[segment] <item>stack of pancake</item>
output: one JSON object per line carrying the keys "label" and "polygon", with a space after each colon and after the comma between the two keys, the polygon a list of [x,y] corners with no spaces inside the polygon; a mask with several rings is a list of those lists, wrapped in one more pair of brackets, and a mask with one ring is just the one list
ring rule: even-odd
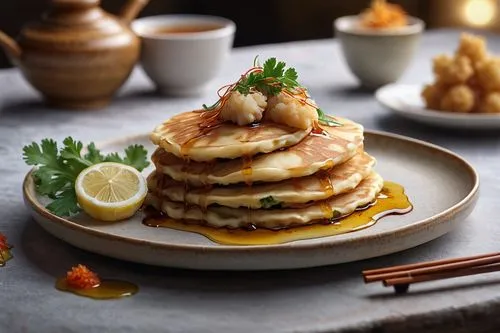
{"label": "stack of pancake", "polygon": [[363,151],[363,126],[346,119],[334,118],[342,125],[337,127],[321,126],[321,130],[315,129],[302,130],[266,121],[253,126],[240,126],[230,123],[223,123],[210,128],[204,128],[201,112],[193,111],[177,115],[157,127],[151,135],[152,142],[158,147],[151,158],[156,168],[148,178],[149,194],[145,202],[170,218],[217,227],[240,228],[264,228],[277,229],[314,223],[323,223],[333,221],[375,201],[384,184],[382,178],[372,170],[376,160]]}

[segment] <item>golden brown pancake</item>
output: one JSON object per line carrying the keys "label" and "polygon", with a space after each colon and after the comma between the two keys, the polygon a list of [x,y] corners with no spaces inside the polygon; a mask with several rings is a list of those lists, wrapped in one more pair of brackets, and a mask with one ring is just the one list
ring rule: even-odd
{"label": "golden brown pancake", "polygon": [[193,111],[176,115],[155,128],[151,136],[152,142],[177,157],[202,162],[222,158],[231,159],[246,156],[252,156],[259,153],[267,153],[294,145],[309,135],[311,129],[303,130],[271,122],[264,122],[251,126],[239,126],[230,122],[226,122],[210,128],[203,128],[202,111]]}
{"label": "golden brown pancake", "polygon": [[346,161],[354,156],[363,147],[363,126],[346,119],[336,118],[343,125],[339,127],[323,126],[324,134],[311,134],[295,145],[283,150],[274,151],[270,153],[257,155],[250,158],[241,158],[229,160],[218,160],[210,162],[187,162],[159,147],[153,155],[152,159],[159,173],[163,173],[178,181],[187,182],[194,186],[200,186],[208,184],[214,184],[225,185],[238,183],[275,182],[286,179],[309,176],[321,170],[327,170]]}
{"label": "golden brown pancake", "polygon": [[148,187],[150,191],[160,196],[165,197],[172,201],[197,205],[203,208],[215,204],[234,208],[243,207],[254,209],[267,208],[277,205],[281,207],[289,207],[290,205],[322,200],[354,189],[363,179],[369,175],[375,163],[375,159],[367,154],[362,152],[345,162],[331,169],[322,171],[311,176],[290,179],[272,183],[258,183],[251,186],[244,184],[237,184],[229,186],[213,186],[197,188],[186,187],[184,183],[176,181],[168,176],[154,173],[148,177]]}
{"label": "golden brown pancake", "polygon": [[267,228],[281,228],[308,224],[326,220],[350,214],[360,207],[365,206],[374,201],[383,186],[383,180],[377,173],[373,172],[353,190],[322,201],[317,201],[310,204],[293,208],[261,209],[233,208],[218,206],[210,206],[206,209],[202,209],[198,206],[171,201],[167,198],[162,198],[150,193],[146,199],[146,204],[154,207],[174,219],[199,221],[215,227],[227,227],[234,228],[252,226]]}

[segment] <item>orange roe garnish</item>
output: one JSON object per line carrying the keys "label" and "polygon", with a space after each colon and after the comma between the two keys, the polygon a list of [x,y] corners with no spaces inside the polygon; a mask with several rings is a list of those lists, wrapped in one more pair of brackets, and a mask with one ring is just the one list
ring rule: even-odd
{"label": "orange roe garnish", "polygon": [[10,246],[8,245],[6,236],[4,236],[1,232],[0,235],[0,251],[5,251],[10,249]]}
{"label": "orange roe garnish", "polygon": [[74,288],[81,289],[88,289],[96,287],[100,285],[100,280],[96,273],[93,272],[83,265],[79,264],[78,266],[72,267],[71,271],[67,271],[66,282],[69,286]]}
{"label": "orange roe garnish", "polygon": [[383,28],[389,28],[402,27],[408,25],[408,18],[406,13],[401,6],[394,4],[387,3],[385,0],[373,0],[370,8],[361,13],[361,25],[368,28],[372,28],[376,29]]}

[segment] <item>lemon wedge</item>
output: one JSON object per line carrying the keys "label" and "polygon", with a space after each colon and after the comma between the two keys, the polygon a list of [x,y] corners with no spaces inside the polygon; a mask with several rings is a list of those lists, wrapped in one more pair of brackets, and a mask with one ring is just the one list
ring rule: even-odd
{"label": "lemon wedge", "polygon": [[78,202],[80,206],[87,214],[96,219],[104,221],[116,221],[128,218],[135,214],[142,204],[147,194],[147,186],[144,178],[139,171],[130,166],[118,163],[104,162],[89,167],[81,172],[76,180],[75,189]]}

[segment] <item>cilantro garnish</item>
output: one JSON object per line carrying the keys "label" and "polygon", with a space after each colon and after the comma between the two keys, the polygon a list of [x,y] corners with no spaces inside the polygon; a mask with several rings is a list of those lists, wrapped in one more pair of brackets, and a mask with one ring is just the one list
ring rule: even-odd
{"label": "cilantro garnish", "polygon": [[297,81],[298,75],[294,68],[289,68],[285,70],[286,63],[282,61],[278,62],[276,58],[270,58],[264,62],[263,67],[257,66],[254,68],[261,68],[262,70],[251,72],[240,80],[233,89],[234,90],[246,95],[255,90],[259,91],[266,95],[271,96],[278,95],[281,91],[286,90],[291,92],[296,88],[300,87],[300,85]]}
{"label": "cilantro garnish", "polygon": [[96,148],[94,143],[90,143],[87,147],[87,152],[82,156],[83,145],[82,142],[73,140],[70,136],[63,140],[63,147],[59,150],[56,142],[51,139],[43,139],[40,144],[35,142],[23,148],[23,158],[27,165],[37,166],[32,175],[34,179],[37,193],[48,197],[54,200],[45,207],[57,216],[70,216],[80,211],[77,201],[74,187],[76,179],[80,172],[92,165],[103,162],[115,162],[129,165],[140,171],[147,167],[149,163],[147,160],[147,150],[141,145],[132,145],[125,149],[125,154],[124,158],[115,153],[104,155]]}
{"label": "cilantro garnish", "polygon": [[[273,57],[266,60],[262,66],[258,63],[258,57],[255,57],[253,67],[243,74],[237,82],[222,87],[218,92],[219,98],[213,105],[209,106],[205,104],[202,105],[205,111],[220,111],[231,92],[236,91],[244,95],[247,95],[253,92],[260,92],[268,96],[275,96],[281,93],[285,93],[303,103],[316,108],[318,115],[318,120],[320,124],[328,126],[342,126],[340,123],[325,115],[324,112],[308,99],[309,97],[305,88],[299,84],[297,71],[293,67],[286,68],[286,63]],[[206,117],[213,120],[217,117]]]}
{"label": "cilantro garnish", "polygon": [[321,124],[326,125],[331,127],[335,127],[342,126],[342,124],[334,120],[323,112],[322,109],[318,108],[316,110],[318,114],[318,120]]}

